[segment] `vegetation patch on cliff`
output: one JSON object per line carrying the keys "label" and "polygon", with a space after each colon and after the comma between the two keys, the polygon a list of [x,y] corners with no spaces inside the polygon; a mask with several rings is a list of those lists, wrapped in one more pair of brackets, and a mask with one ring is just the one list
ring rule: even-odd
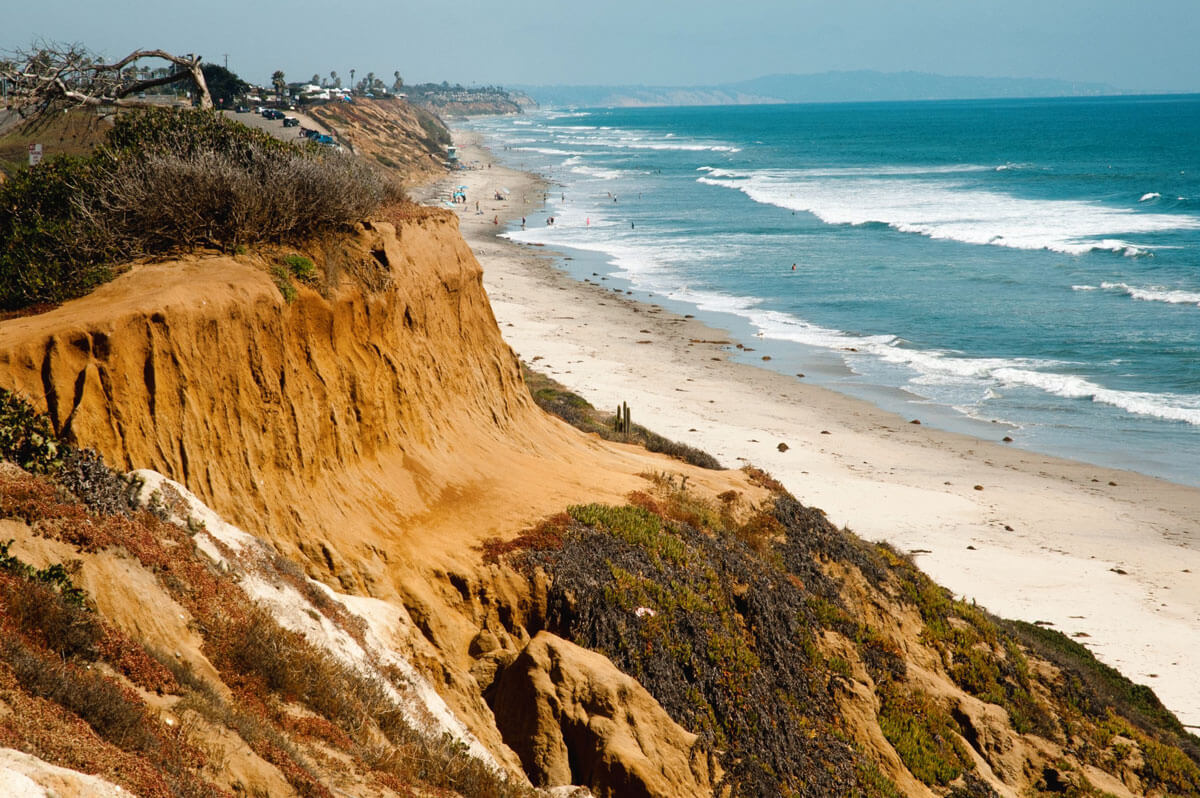
{"label": "vegetation patch on cliff", "polygon": [[55,303],[81,295],[113,276],[118,264],[132,259],[209,247],[229,251],[248,244],[299,240],[340,225],[359,221],[375,209],[402,196],[399,188],[360,160],[316,145],[285,142],[209,111],[158,109],[120,115],[98,150],[86,157],[60,156],[19,172],[0,187],[0,239],[7,243],[0,255],[0,310],[13,310],[41,303]]}
{"label": "vegetation patch on cliff", "polygon": [[647,688],[679,724],[700,735],[701,744],[720,761],[730,795],[892,795],[895,790],[838,727],[836,690],[815,637],[820,625],[809,600],[814,595],[836,596],[832,582],[817,573],[810,585],[786,569],[774,549],[793,533],[768,510],[739,507],[740,497],[730,493],[717,505],[696,496],[672,477],[659,474],[655,491],[634,493],[626,506],[587,505],[573,507],[528,537],[529,549],[515,553],[517,566],[531,572],[542,568],[551,578],[544,617],[536,621],[552,631],[601,652]]}
{"label": "vegetation patch on cliff", "polygon": [[[1194,739],[1149,694],[1113,672],[1103,672],[1087,652],[1054,632],[999,621],[972,604],[956,600],[887,545],[865,543],[780,490],[763,507],[749,507],[735,491],[704,499],[680,477],[651,474],[652,490],[633,492],[624,506],[586,505],[571,507],[511,541],[485,544],[485,560],[507,562],[544,588],[544,600],[529,622],[531,632],[543,628],[602,653],[645,686],[676,721],[700,737],[698,744],[720,763],[727,795],[898,795],[894,768],[863,744],[863,730],[846,719],[867,712],[909,776],[944,795],[985,797],[997,794],[975,766],[971,750],[1004,773],[1003,756],[1026,734],[1063,749],[1063,757],[1043,762],[1034,752],[1023,768],[1033,775],[1007,772],[1033,792],[1099,795],[1083,772],[1093,766],[1131,784],[1169,794],[1192,794],[1199,772]],[[960,706],[967,696],[1003,710],[1005,731],[978,726]],[[912,617],[920,635],[903,637],[893,623],[898,616]],[[930,666],[946,688],[928,687]],[[1011,742],[1000,744],[980,739],[1000,732]],[[773,484],[767,475],[753,472],[759,484]]]}

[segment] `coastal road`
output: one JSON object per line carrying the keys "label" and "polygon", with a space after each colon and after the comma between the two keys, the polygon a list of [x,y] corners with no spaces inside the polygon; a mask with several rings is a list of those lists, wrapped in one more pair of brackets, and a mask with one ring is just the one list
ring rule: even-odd
{"label": "coastal road", "polygon": [[285,128],[281,119],[271,120],[253,112],[245,113],[240,113],[230,110],[221,110],[222,114],[247,126],[261,129],[282,140],[293,141],[301,138],[300,128],[314,129],[323,134],[331,135],[330,131],[323,125],[308,115],[298,111],[284,111],[285,115],[293,116],[299,119],[301,127],[291,127]]}

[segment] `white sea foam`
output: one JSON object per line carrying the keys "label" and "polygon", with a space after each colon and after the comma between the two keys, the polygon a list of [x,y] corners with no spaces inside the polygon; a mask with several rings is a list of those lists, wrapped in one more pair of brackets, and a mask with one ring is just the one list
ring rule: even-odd
{"label": "white sea foam", "polygon": [[510,148],[514,151],[531,152],[540,154],[551,155],[574,156],[582,155],[583,153],[576,151],[570,151],[549,147],[538,147],[519,146]]}
{"label": "white sea foam", "polygon": [[741,148],[724,142],[695,139],[680,138],[670,135],[651,134],[646,132],[601,128],[589,135],[559,136],[559,143],[572,146],[600,147],[618,150],[634,150],[735,153],[741,152]]}
{"label": "white sea foam", "polygon": [[1061,371],[1070,364],[1056,361],[1021,358],[970,358],[937,351],[914,350],[892,345],[882,347],[872,344],[866,349],[885,361],[905,365],[919,372],[913,384],[951,384],[958,381],[1033,388],[1049,394],[1068,399],[1084,399],[1118,408],[1132,414],[1188,423],[1200,427],[1200,396],[1153,393],[1110,389],[1082,377]]}
{"label": "white sea foam", "polygon": [[1029,386],[1057,396],[1073,399],[1089,399],[1094,402],[1112,406],[1133,414],[1183,422],[1200,427],[1200,396],[1195,396],[1115,390],[1103,387],[1079,376],[1039,372],[1020,369],[1000,369],[992,375],[1005,384]]}
{"label": "white sea foam", "polygon": [[573,173],[605,180],[613,180],[622,177],[624,173],[620,170],[580,165],[575,165],[570,168]]}
{"label": "white sea foam", "polygon": [[948,177],[953,169],[968,171],[979,167],[953,167],[921,172],[881,169],[872,174],[857,174],[856,170],[826,169],[737,172],[714,170],[697,178],[699,183],[738,190],[760,203],[811,213],[826,223],[856,225],[881,222],[894,229],[938,239],[1033,250],[1045,249],[1075,255],[1095,250],[1139,256],[1148,254],[1154,247],[1152,243],[1132,242],[1117,236],[1148,235],[1164,231],[1200,229],[1200,216],[1141,212],[1079,200],[1040,200],[1023,198],[971,186]]}
{"label": "white sea foam", "polygon": [[[758,301],[746,300],[717,302],[709,298],[707,302],[695,302],[702,309],[723,310],[745,316],[767,338],[794,342],[844,351],[854,349],[861,355],[874,356],[885,362],[906,367],[915,372],[910,385],[973,385],[984,388],[984,398],[994,386],[1023,386],[1068,399],[1083,399],[1117,408],[1131,414],[1200,425],[1200,396],[1154,393],[1111,389],[1064,371],[1071,364],[1047,359],[966,357],[944,351],[912,349],[894,335],[862,336],[814,325],[787,314],[758,308]],[[692,301],[692,297],[680,296],[684,300]]]}
{"label": "white sea foam", "polygon": [[1152,200],[1161,198],[1161,194],[1157,192],[1150,192],[1141,196],[1138,202],[1146,202]]}
{"label": "white sea foam", "polygon": [[1125,294],[1136,300],[1167,303],[1172,304],[1188,304],[1200,306],[1200,292],[1172,289],[1157,286],[1151,287],[1137,287],[1121,282],[1102,282],[1099,288]]}

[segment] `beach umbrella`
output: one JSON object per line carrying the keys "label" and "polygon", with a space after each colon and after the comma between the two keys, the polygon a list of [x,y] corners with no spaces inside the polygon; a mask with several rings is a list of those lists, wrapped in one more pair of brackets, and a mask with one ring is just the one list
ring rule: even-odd
{"label": "beach umbrella", "polygon": [[499,189],[502,193],[507,194],[511,193],[509,189],[503,187]]}

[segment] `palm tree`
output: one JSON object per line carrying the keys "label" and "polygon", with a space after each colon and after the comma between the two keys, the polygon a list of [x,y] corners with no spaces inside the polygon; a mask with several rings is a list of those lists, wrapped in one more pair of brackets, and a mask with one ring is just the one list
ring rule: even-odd
{"label": "palm tree", "polygon": [[403,80],[398,70],[394,72],[394,76],[395,80],[393,86],[393,91],[399,92],[403,87]]}
{"label": "palm tree", "polygon": [[272,84],[278,97],[282,99],[286,89],[285,74],[282,70],[276,70],[272,76]]}
{"label": "palm tree", "polygon": [[350,71],[350,81],[351,91],[354,87],[354,81],[355,69],[352,68]]}

